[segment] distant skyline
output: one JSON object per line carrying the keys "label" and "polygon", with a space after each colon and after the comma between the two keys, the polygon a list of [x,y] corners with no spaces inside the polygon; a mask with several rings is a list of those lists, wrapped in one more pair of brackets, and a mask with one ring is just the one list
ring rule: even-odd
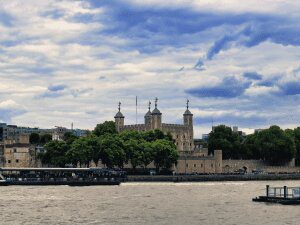
{"label": "distant skyline", "polygon": [[158,107],[163,114],[163,121],[170,123],[180,122],[185,108],[186,99],[190,98],[190,110],[194,114],[195,136],[200,137],[211,130],[212,120],[217,124],[236,126],[248,132],[256,128],[265,128],[275,124],[285,128],[299,127],[300,120],[300,2],[279,0],[249,1],[189,0],[185,1],[173,0],[144,0],[58,1],[52,0],[34,1],[0,0],[0,122],[27,126],[48,127],[61,126],[70,127],[73,121],[75,128],[92,129],[98,123],[108,120],[113,120],[118,106],[118,101],[122,101],[122,110],[127,124],[135,123],[135,96],[138,96],[138,122],[142,122],[149,100],[153,101],[155,97],[159,98]]}

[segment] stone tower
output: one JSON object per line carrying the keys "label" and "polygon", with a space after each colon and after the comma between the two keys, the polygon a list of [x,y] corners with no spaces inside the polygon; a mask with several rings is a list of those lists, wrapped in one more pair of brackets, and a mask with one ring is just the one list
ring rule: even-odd
{"label": "stone tower", "polygon": [[194,145],[193,136],[194,138],[193,129],[193,115],[189,110],[189,101],[187,98],[186,106],[186,110],[183,115],[183,121],[184,125],[188,127],[188,133],[186,139],[183,141],[187,143],[187,144],[184,149],[188,151],[190,151],[194,150]]}
{"label": "stone tower", "polygon": [[148,107],[148,111],[145,115],[144,117],[145,121],[145,126],[148,128],[146,129],[151,129],[152,123],[152,117],[150,109],[151,109],[151,103],[149,100]]}
{"label": "stone tower", "polygon": [[120,110],[121,110],[121,102],[119,102],[118,109],[118,111],[114,118],[115,118],[115,121],[116,129],[119,133],[121,128],[122,127],[124,126],[124,117]]}
{"label": "stone tower", "polygon": [[184,125],[191,127],[193,127],[193,115],[189,110],[189,100],[187,100],[186,105],[186,110],[183,115]]}
{"label": "stone tower", "polygon": [[155,98],[155,107],[151,114],[152,118],[152,129],[161,129],[162,127],[162,113],[158,110],[157,105],[158,98]]}

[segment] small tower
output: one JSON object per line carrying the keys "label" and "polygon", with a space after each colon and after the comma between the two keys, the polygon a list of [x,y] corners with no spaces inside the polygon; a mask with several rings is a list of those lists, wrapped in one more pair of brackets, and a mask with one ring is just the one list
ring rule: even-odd
{"label": "small tower", "polygon": [[156,96],[155,101],[155,108],[152,112],[151,114],[152,118],[152,129],[161,129],[162,123],[162,113],[157,109],[157,105],[158,99]]}
{"label": "small tower", "polygon": [[120,110],[121,110],[121,102],[119,102],[118,107],[118,111],[114,118],[115,118],[115,121],[116,129],[119,133],[121,129],[124,125],[124,117]]}
{"label": "small tower", "polygon": [[148,111],[145,115],[144,117],[145,121],[145,126],[149,129],[151,129],[152,117],[150,109],[151,109],[151,103],[149,100],[148,107]]}
{"label": "small tower", "polygon": [[184,126],[185,125],[192,127],[193,127],[193,115],[189,110],[189,101],[187,98],[186,106],[186,110],[183,115],[184,122]]}

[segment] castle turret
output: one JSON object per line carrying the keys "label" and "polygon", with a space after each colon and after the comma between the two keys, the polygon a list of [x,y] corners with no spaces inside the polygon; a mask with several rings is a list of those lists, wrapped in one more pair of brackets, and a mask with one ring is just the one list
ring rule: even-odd
{"label": "castle turret", "polygon": [[186,110],[183,115],[184,122],[184,126],[185,125],[192,127],[193,127],[193,115],[189,110],[189,100],[187,100],[186,105]]}
{"label": "castle turret", "polygon": [[151,129],[152,119],[151,110],[150,112],[151,107],[151,103],[149,100],[148,107],[148,111],[145,115],[144,117],[145,121],[145,124],[147,128]]}
{"label": "castle turret", "polygon": [[193,129],[193,115],[189,110],[189,101],[187,98],[186,106],[186,110],[183,115],[183,119],[184,125],[188,127],[188,132],[187,136],[185,140],[182,140],[186,143],[185,146],[185,150],[188,151],[193,151],[194,149],[194,143],[193,136],[194,138]]}
{"label": "castle turret", "polygon": [[162,125],[162,113],[158,110],[157,105],[158,98],[156,98],[155,101],[155,108],[152,112],[151,114],[152,118],[152,129],[161,129]]}
{"label": "castle turret", "polygon": [[124,126],[124,117],[120,110],[121,108],[121,102],[119,102],[118,109],[118,111],[114,118],[115,118],[115,121],[116,129],[119,133],[120,132],[122,127]]}

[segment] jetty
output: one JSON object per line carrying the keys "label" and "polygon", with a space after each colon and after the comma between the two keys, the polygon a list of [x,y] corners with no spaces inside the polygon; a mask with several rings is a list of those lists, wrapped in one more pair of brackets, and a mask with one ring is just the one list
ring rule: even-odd
{"label": "jetty", "polygon": [[251,199],[255,202],[260,202],[277,203],[285,205],[299,205],[300,203],[300,187],[286,187],[288,186],[280,187],[271,187],[268,185],[266,185],[266,195],[264,196],[259,196],[255,198]]}

